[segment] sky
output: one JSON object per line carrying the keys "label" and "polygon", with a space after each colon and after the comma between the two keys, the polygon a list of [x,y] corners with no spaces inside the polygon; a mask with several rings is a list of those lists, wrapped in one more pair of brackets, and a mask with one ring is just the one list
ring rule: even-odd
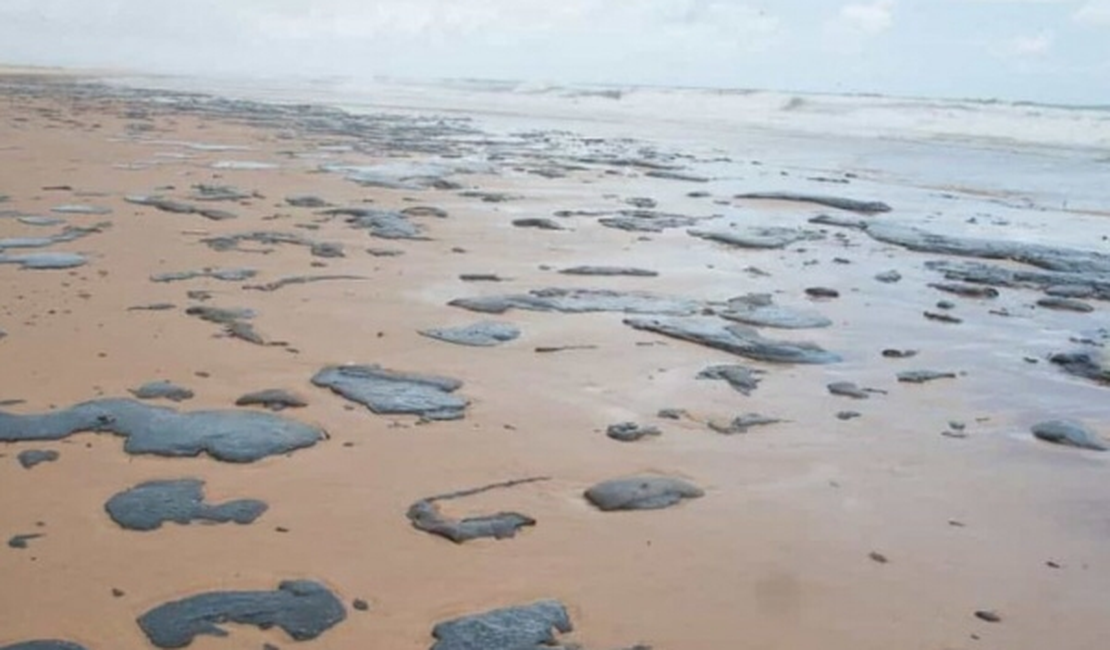
{"label": "sky", "polygon": [[600,83],[739,88],[1016,100],[1110,106],[1110,0],[221,0],[0,0],[0,62],[195,74],[232,75],[506,79],[554,83]]}

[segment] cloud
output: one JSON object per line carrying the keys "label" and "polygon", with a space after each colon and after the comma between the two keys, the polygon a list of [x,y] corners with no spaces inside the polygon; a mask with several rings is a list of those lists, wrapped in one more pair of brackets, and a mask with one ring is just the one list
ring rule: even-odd
{"label": "cloud", "polygon": [[877,0],[869,4],[859,3],[846,4],[840,9],[838,19],[844,25],[854,30],[867,35],[877,35],[890,29],[893,24],[893,12],[895,4],[893,0]]}
{"label": "cloud", "polygon": [[1032,61],[1045,58],[1051,53],[1055,40],[1055,36],[1050,30],[1036,34],[1027,34],[986,42],[986,48],[991,55],[999,59],[1017,61]]}
{"label": "cloud", "polygon": [[153,71],[263,74],[272,73],[445,76],[497,76],[558,79],[627,80],[660,83],[709,78],[734,79],[745,62],[777,45],[784,25],[777,15],[756,6],[769,0],[643,0],[619,2],[608,0],[221,0],[0,0],[0,60],[94,66],[139,66]]}
{"label": "cloud", "polygon": [[0,0],[0,60],[13,63],[130,68],[156,72],[259,75],[388,76],[425,78],[481,77],[559,82],[577,81],[866,91],[917,94],[991,95],[1091,103],[1105,100],[1107,31],[1110,27],[1110,0],[525,0]]}
{"label": "cloud", "polygon": [[970,4],[1022,4],[1026,5],[1037,4],[1055,4],[1059,5],[1066,4],[1074,4],[1075,0],[962,0]]}
{"label": "cloud", "polygon": [[620,32],[648,36],[652,33],[637,30],[668,30],[673,33],[695,31],[732,32],[736,35],[770,33],[778,30],[778,19],[745,3],[732,0],[643,0],[633,3],[612,2],[608,0],[473,0],[379,0],[372,2],[349,0],[277,0],[270,2],[255,0],[238,0],[234,4],[240,17],[268,38],[361,37],[429,37],[448,38],[503,34],[526,35],[562,33],[587,35]]}
{"label": "cloud", "polygon": [[614,2],[610,0],[331,0],[59,0],[0,0],[0,19],[38,24],[55,30],[95,30],[107,33],[136,32],[172,33],[182,21],[191,29],[206,21],[217,32],[233,27],[245,37],[264,38],[462,36],[487,33],[618,32],[636,35],[635,28],[728,31],[744,34],[775,31],[779,19],[741,0],[639,0],[635,2]]}
{"label": "cloud", "polygon": [[1051,50],[1054,39],[1051,33],[1041,33],[1041,34],[1030,36],[1017,36],[1008,43],[1008,49],[1014,54],[1018,56],[1042,56],[1046,54]]}
{"label": "cloud", "polygon": [[1073,16],[1074,20],[1080,24],[1095,27],[1110,27],[1110,0],[1089,0],[1078,9]]}
{"label": "cloud", "polygon": [[876,0],[870,3],[851,3],[841,6],[836,15],[824,23],[821,44],[824,51],[839,55],[861,55],[866,51],[869,39],[878,36],[893,28],[895,0]]}

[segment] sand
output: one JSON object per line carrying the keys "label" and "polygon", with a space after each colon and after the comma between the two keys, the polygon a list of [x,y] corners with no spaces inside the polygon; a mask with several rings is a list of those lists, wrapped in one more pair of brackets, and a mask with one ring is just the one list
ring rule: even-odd
{"label": "sand", "polygon": [[[567,604],[576,630],[563,639],[601,650],[643,644],[659,649],[1095,648],[1110,636],[1106,455],[1035,441],[1028,427],[1043,420],[1072,416],[1109,435],[1105,387],[1063,374],[1044,359],[1103,321],[1104,302],[1088,315],[1031,309],[1038,292],[1008,288],[996,301],[964,300],[925,288],[942,278],[922,265],[932,257],[881,244],[854,230],[773,250],[739,250],[687,236],[682,228],[651,235],[604,228],[591,217],[567,217],[564,232],[516,228],[510,221],[570,209],[624,209],[623,197],[652,196],[666,212],[744,220],[745,225],[806,227],[813,205],[734,201],[717,185],[648,178],[641,170],[594,165],[551,179],[511,169],[457,177],[465,188],[523,197],[494,204],[452,190],[367,188],[317,168],[321,161],[360,165],[430,157],[401,145],[337,151],[359,139],[271,127],[236,116],[199,115],[140,95],[84,90],[57,79],[20,77],[0,92],[0,210],[63,218],[72,226],[111,222],[102,232],[42,249],[84,253],[89,264],[70,270],[34,271],[0,264],[0,400],[23,399],[6,413],[37,413],[100,397],[122,397],[148,381],[166,379],[196,392],[175,409],[231,409],[242,394],[270,387],[296,391],[310,404],[281,415],[327,429],[329,438],[310,448],[248,464],[124,454],[120,438],[86,432],[58,442],[0,443],[0,534],[43,533],[25,548],[0,550],[0,643],[63,637],[93,649],[149,647],[135,618],[162,603],[205,591],[271,589],[282,579],[319,580],[348,604],[348,618],[305,648],[428,648],[434,623],[475,612],[553,598]],[[492,318],[519,326],[522,337],[493,348],[458,346],[420,336],[420,330],[469,324],[489,317],[446,305],[458,297],[524,292],[546,287],[638,290],[715,302],[751,292],[775,293],[777,304],[818,310],[834,322],[823,330],[760,330],[768,337],[812,341],[845,358],[831,366],[765,364],[626,327],[621,314],[512,311]],[[470,404],[461,420],[420,423],[414,416],[377,415],[309,382],[322,367],[346,362],[456,378]],[[123,530],[103,510],[110,497],[147,480],[203,479],[209,502],[262,499],[270,508],[251,525],[166,524],[152,533]],[[549,479],[439,504],[456,518],[513,510],[538,521],[509,540],[482,539],[459,545],[412,528],[404,515],[412,503],[434,495],[536,475]],[[604,513],[588,505],[582,491],[604,480],[644,474],[680,478],[703,488],[705,495],[664,510]],[[444,209],[448,218],[415,217],[427,240],[382,240],[313,209],[290,207],[285,196],[315,194],[333,205],[399,209],[420,204]],[[233,184],[253,197],[208,205],[239,215],[223,222],[127,203],[124,196],[162,192],[192,204],[190,185]],[[303,246],[243,244],[244,251],[215,252],[201,239],[258,230],[279,231],[343,245],[345,258],[319,258]],[[185,315],[186,306],[248,307],[267,346],[223,336],[221,326]],[[703,368],[737,362],[767,371],[750,398],[720,382],[694,379]],[[282,631],[233,626],[231,638],[198,637],[193,649],[290,645]],[[257,269],[253,280],[152,283],[150,275],[210,267]],[[555,271],[577,265],[621,265],[655,270],[659,277],[579,277]],[[753,411],[784,421],[728,437],[706,423]],[[604,429],[624,420],[658,426],[664,433],[630,444],[607,439]],[[940,200],[891,190],[898,218],[922,219]],[[895,373],[916,368],[958,372],[959,378],[922,385],[899,384]],[[254,292],[242,286],[313,274],[361,276]],[[830,395],[825,386],[839,380],[888,391],[863,401]],[[44,236],[62,228],[30,225],[0,217],[0,237]],[[957,302],[958,326],[928,321],[921,313],[945,298]],[[15,456],[29,448],[59,450],[60,459],[25,470]],[[110,207],[109,216],[51,213],[65,203]],[[889,200],[881,187],[831,187],[860,199]],[[817,285],[838,288],[840,299],[812,302],[802,290]],[[957,231],[965,213],[958,206],[928,227]],[[921,350],[913,360],[885,360],[879,352],[894,347]],[[265,169],[213,169],[229,159],[276,165]],[[504,283],[462,282],[465,273],[497,273]],[[893,268],[905,277],[899,284],[879,284],[872,276]],[[662,407],[688,411],[680,421],[656,418]],[[161,312],[128,310],[155,302],[177,305]],[[366,248],[400,249],[400,257],[375,257]],[[189,290],[211,291],[208,303],[188,299]],[[979,609],[999,613],[997,624],[975,618]],[[595,346],[543,354],[536,347]],[[863,413],[849,422],[834,417],[844,409]],[[366,613],[349,608],[356,597],[369,601]]]}

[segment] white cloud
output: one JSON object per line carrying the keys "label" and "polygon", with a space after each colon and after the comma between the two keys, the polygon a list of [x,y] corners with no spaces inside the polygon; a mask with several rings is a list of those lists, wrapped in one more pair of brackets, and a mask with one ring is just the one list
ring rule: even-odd
{"label": "white cloud", "polygon": [[777,29],[778,19],[740,0],[638,0],[634,3],[605,0],[364,0],[0,0],[0,20],[33,22],[57,29],[92,29],[122,32],[172,32],[183,20],[189,28],[204,20],[218,31],[231,26],[251,37],[302,38],[320,36],[363,36],[462,35],[497,32],[540,33],[560,30],[582,32],[624,31],[631,35],[636,27],[708,28],[739,33],[764,33]]}
{"label": "white cloud", "polygon": [[764,53],[786,42],[784,25],[777,16],[756,6],[774,7],[766,0],[488,0],[0,0],[0,60],[83,66],[132,67],[155,71],[216,73],[432,76],[483,76],[526,79],[733,84],[750,83],[744,75],[761,68],[747,66]]}
{"label": "white cloud", "polygon": [[[1053,101],[1104,101],[1107,69],[1102,62],[1110,20],[1110,0],[670,0],[0,0],[0,61],[209,74],[483,77],[553,81],[595,81],[735,87],[764,86],[911,93],[1030,95]],[[1040,32],[1055,28],[1057,41]]]}
{"label": "white cloud", "polygon": [[1019,55],[1030,56],[1039,56],[1047,54],[1052,47],[1054,39],[1052,35],[1047,33],[1043,33],[1033,36],[1019,36],[1012,40],[1011,45],[1014,52]]}
{"label": "white cloud", "polygon": [[[610,0],[426,0],[315,0],[308,9],[308,0],[279,0],[273,4],[252,0],[235,4],[241,20],[253,26],[253,31],[267,41],[306,41],[336,44],[364,43],[391,44],[397,52],[430,46],[480,56],[500,58],[497,69],[521,68],[529,61],[560,56],[570,62],[593,55],[595,69],[640,57],[642,67],[654,60],[660,68],[695,59],[727,58],[771,49],[783,28],[779,17],[737,0],[639,0],[635,2],[614,2]],[[492,53],[498,48],[516,48],[513,52]],[[548,74],[537,67],[534,74]]]}
{"label": "white cloud", "polygon": [[866,35],[876,35],[886,31],[893,25],[893,12],[895,4],[893,0],[876,0],[870,4],[860,3],[847,4],[840,9],[838,19],[842,24]]}
{"label": "white cloud", "polygon": [[731,32],[735,35],[768,34],[778,30],[779,19],[744,3],[731,0],[642,0],[635,2],[613,2],[609,0],[472,0],[378,0],[374,2],[363,0],[275,0],[269,3],[258,0],[236,0],[234,6],[239,18],[253,25],[265,36],[278,38],[435,36],[443,38],[498,34],[540,34],[561,32],[579,34],[618,32],[651,36],[636,29],[666,29],[679,32],[695,30]]}
{"label": "white cloud", "polygon": [[971,4],[1057,4],[1074,4],[1075,0],[962,0],[965,2]]}
{"label": "white cloud", "polygon": [[1032,59],[1047,56],[1052,49],[1055,38],[1051,32],[1043,32],[1035,35],[1021,35],[991,44],[988,49],[997,57],[1008,59]]}
{"label": "white cloud", "polygon": [[1081,24],[1097,27],[1110,27],[1110,0],[1090,0],[1084,4],[1075,12],[1074,17],[1075,21]]}
{"label": "white cloud", "polygon": [[861,55],[866,51],[870,37],[877,37],[893,27],[895,0],[876,0],[870,3],[852,3],[841,6],[837,14],[824,23],[821,43],[823,50],[839,55]]}

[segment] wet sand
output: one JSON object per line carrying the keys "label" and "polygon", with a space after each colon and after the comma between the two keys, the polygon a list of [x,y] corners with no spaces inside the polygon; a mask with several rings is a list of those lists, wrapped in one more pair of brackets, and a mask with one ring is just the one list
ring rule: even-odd
{"label": "wet sand", "polygon": [[[34,414],[101,397],[123,397],[145,382],[165,378],[196,392],[178,410],[229,409],[242,394],[270,387],[295,391],[310,404],[280,415],[324,428],[330,436],[310,448],[248,464],[125,454],[120,437],[86,432],[58,441],[0,445],[2,535],[44,533],[21,549],[0,550],[0,644],[43,638],[69,639],[90,648],[151,647],[134,620],[162,603],[206,591],[270,589],[286,578],[325,583],[348,607],[347,619],[304,647],[429,648],[437,621],[553,597],[567,605],[576,630],[561,640],[603,650],[643,644],[659,649],[764,648],[1095,648],[1109,636],[1106,455],[1034,440],[1028,428],[1041,420],[1076,418],[1109,435],[1105,386],[1063,373],[1046,359],[1106,324],[1104,301],[1089,315],[1032,308],[1039,291],[1008,287],[994,300],[967,300],[927,288],[944,278],[923,264],[946,256],[906,251],[850,229],[824,228],[823,238],[771,250],[743,250],[688,236],[684,227],[648,234],[605,228],[591,216],[552,217],[559,210],[622,210],[628,197],[652,197],[663,212],[713,218],[694,227],[775,226],[822,231],[806,220],[829,210],[797,202],[734,200],[732,193],[766,188],[651,178],[642,166],[579,162],[556,179],[528,172],[602,150],[627,153],[634,145],[576,143],[554,152],[539,137],[487,142],[467,124],[431,136],[401,119],[385,140],[251,118],[249,106],[189,111],[184,100],[9,75],[0,96],[0,211],[0,238],[46,236],[64,227],[23,224],[17,216],[56,216],[75,227],[110,222],[103,231],[41,250],[85,253],[88,264],[69,270],[27,270],[0,264],[0,400],[26,400],[3,411]],[[647,291],[711,302],[753,292],[774,293],[777,305],[818,310],[834,322],[828,329],[760,329],[767,338],[812,341],[844,358],[829,366],[764,363],[630,328],[619,313],[564,314],[514,310],[494,317],[446,305],[455,298],[524,292],[545,287]],[[379,416],[309,381],[323,367],[348,362],[456,378],[470,404],[462,420],[421,423],[413,416]],[[210,502],[262,499],[270,508],[250,525],[166,524],[151,533],[122,530],[104,512],[107,499],[146,480],[201,478]],[[517,511],[538,521],[510,540],[481,539],[459,545],[414,529],[404,515],[411,504],[429,496],[535,475],[552,479],[441,503],[451,517]],[[890,219],[948,233],[975,231],[963,221],[993,205],[972,194],[946,203],[927,190],[863,182],[831,186],[823,192],[892,203]],[[318,165],[469,159],[485,152],[500,153],[483,173],[451,174],[457,189],[363,187]],[[706,495],[663,510],[605,513],[588,505],[581,493],[600,481],[639,474],[684,478]],[[314,209],[288,206],[285,196],[313,194],[336,206],[442,208],[448,218],[414,216],[427,240],[383,240]],[[158,193],[199,206],[190,187],[200,183],[235,186],[253,197],[203,205],[237,214],[223,222],[129,203],[123,197]],[[1071,238],[1039,212],[1005,236],[1105,251],[1108,226],[1092,217],[1066,215],[1089,230]],[[489,319],[516,324],[523,336],[498,347],[464,347],[422,337],[420,331]],[[276,231],[343,245],[344,258],[317,258],[303,245],[244,243],[239,251],[215,251],[201,239],[252,231]],[[253,326],[270,345],[252,345],[184,312],[198,304],[254,309]],[[707,366],[736,363],[766,371],[751,397],[695,376]],[[292,644],[281,631],[231,625],[231,638],[197,637],[197,649]],[[207,268],[255,268],[252,280],[151,282],[150,275]],[[735,435],[719,435],[706,423],[754,411],[783,421]],[[659,277],[578,277],[555,271],[585,263],[657,270]],[[663,435],[625,444],[606,438],[606,426],[625,421],[658,426]],[[242,287],[316,273],[361,276],[261,292]],[[958,372],[958,378],[917,385],[897,382],[896,373],[919,368]],[[838,380],[887,391],[861,401],[830,395],[825,386]],[[26,471],[15,459],[25,449],[57,449],[61,457]],[[947,299],[963,322],[952,326],[921,317]],[[553,218],[566,229],[552,232],[510,225],[524,217]],[[111,208],[106,216],[51,212],[66,203]],[[463,195],[469,189],[521,197],[497,203]],[[921,350],[912,360],[883,359],[884,347]],[[810,300],[805,287],[835,287],[838,299]],[[213,168],[231,160],[268,163],[268,169]],[[898,284],[877,283],[873,275],[894,268],[904,277]],[[497,273],[504,282],[463,282],[467,273]],[[656,417],[663,407],[688,411],[680,421]],[[165,311],[128,310],[157,302],[176,305]],[[374,257],[367,248],[402,250],[400,256]],[[976,619],[979,610],[998,612],[1000,623]],[[593,346],[547,354],[536,347]],[[206,303],[188,298],[192,290],[211,291]]]}

